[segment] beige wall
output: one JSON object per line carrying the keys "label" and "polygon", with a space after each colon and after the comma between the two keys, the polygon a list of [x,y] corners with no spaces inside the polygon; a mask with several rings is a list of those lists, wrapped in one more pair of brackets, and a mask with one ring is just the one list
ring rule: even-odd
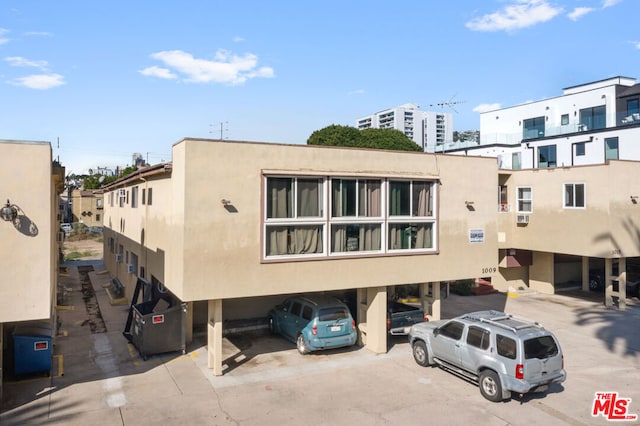
{"label": "beige wall", "polygon": [[97,200],[103,200],[103,193],[77,189],[72,192],[72,211],[74,222],[80,222],[87,226],[102,226],[103,218],[103,208],[97,208]]}
{"label": "beige wall", "polygon": [[[144,225],[147,249],[155,253],[163,253],[164,264],[149,265],[148,273],[164,274],[164,283],[184,301],[234,298],[350,288],[368,288],[400,284],[450,280],[487,275],[483,269],[497,268],[497,237],[496,210],[497,164],[495,159],[369,150],[187,139],[174,145],[171,177],[148,183],[155,184],[153,204],[147,211],[147,218],[142,218],[144,210],[112,207],[105,200],[105,224],[117,232],[121,219],[126,224],[121,241],[140,243],[140,230]],[[336,177],[355,176],[431,179],[438,179],[439,252],[434,254],[331,258],[282,262],[264,262],[262,258],[262,185],[264,173],[282,173],[294,176],[305,174]],[[483,229],[484,243],[469,243],[469,229]],[[221,199],[229,200],[236,212],[224,208]],[[465,201],[473,201],[473,211],[466,208]]]}
{"label": "beige wall", "polygon": [[0,245],[0,269],[3,273],[3,280],[0,286],[0,323],[7,322],[47,319],[52,318],[57,278],[57,258],[58,248],[56,240],[57,226],[55,221],[58,206],[52,174],[52,157],[50,144],[45,142],[0,141],[0,182],[3,182],[0,202],[4,205],[8,199],[19,208],[19,225],[0,220],[0,233],[2,241]]}
{"label": "beige wall", "polygon": [[[595,257],[625,257],[640,256],[640,197],[637,204],[633,204],[630,196],[640,196],[640,189],[634,176],[640,175],[640,162],[611,161],[608,165],[583,166],[579,167],[513,171],[507,179],[511,212],[498,214],[501,248],[519,248],[537,251]],[[517,186],[531,186],[533,190],[533,210],[528,226],[516,225],[516,190]],[[563,192],[565,183],[584,183],[586,187],[586,209],[563,209]]]}

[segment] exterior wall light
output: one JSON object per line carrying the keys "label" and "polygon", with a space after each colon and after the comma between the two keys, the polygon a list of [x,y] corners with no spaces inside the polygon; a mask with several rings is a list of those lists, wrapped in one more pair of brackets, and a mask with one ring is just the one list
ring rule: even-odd
{"label": "exterior wall light", "polygon": [[18,213],[18,208],[14,205],[10,203],[9,199],[7,199],[7,202],[5,206],[0,209],[0,217],[5,221],[10,221],[12,222],[16,220]]}

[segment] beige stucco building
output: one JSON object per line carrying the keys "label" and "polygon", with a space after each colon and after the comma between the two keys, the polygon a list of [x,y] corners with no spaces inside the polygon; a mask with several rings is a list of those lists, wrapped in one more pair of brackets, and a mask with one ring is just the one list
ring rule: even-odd
{"label": "beige stucco building", "polygon": [[101,227],[103,219],[103,195],[102,190],[94,190],[74,189],[72,192],[72,200],[71,204],[72,208],[72,217],[74,223],[80,223],[88,227]]}
{"label": "beige stucco building", "polygon": [[269,309],[290,294],[315,292],[336,293],[352,290],[357,292],[358,309],[357,322],[366,346],[376,353],[386,352],[386,302],[396,285],[417,284],[423,303],[433,318],[439,316],[439,282],[488,275],[497,270],[498,233],[496,212],[498,171],[496,159],[436,155],[432,154],[293,145],[185,139],[173,145],[173,163],[147,167],[104,188],[104,258],[106,267],[125,287],[125,295],[131,299],[138,276],[144,278],[188,304],[187,336],[196,328],[207,327],[209,363],[215,374],[223,373],[222,344],[223,326],[225,320],[265,316]]}
{"label": "beige stucco building", "polygon": [[0,268],[3,272],[4,278],[0,288],[0,369],[0,391],[2,380],[3,353],[9,348],[9,340],[15,324],[39,320],[55,324],[55,312],[59,246],[57,241],[58,233],[57,219],[58,207],[57,195],[62,191],[64,168],[53,162],[50,142],[42,142],[0,140],[0,180],[3,184],[2,202],[3,214],[0,223]]}
{"label": "beige stucco building", "polygon": [[[590,271],[601,267],[607,281],[606,303],[611,305],[611,296],[618,296],[623,307],[626,296],[627,263],[636,262],[640,252],[640,187],[635,177],[640,171],[640,162],[609,160],[606,164],[571,167],[506,171],[500,170],[498,227],[500,273],[493,278],[493,286],[502,289],[524,287],[547,293],[554,293],[558,285],[576,280],[587,291]],[[618,292],[614,292],[613,280],[620,283]]]}

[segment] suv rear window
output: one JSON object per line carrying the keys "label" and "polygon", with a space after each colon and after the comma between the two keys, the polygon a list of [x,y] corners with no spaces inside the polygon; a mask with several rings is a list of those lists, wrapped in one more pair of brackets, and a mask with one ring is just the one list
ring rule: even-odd
{"label": "suv rear window", "polygon": [[329,307],[325,308],[320,308],[318,315],[318,321],[333,321],[343,319],[348,319],[348,313],[346,309],[342,307]]}
{"label": "suv rear window", "polygon": [[540,337],[534,338],[524,341],[525,359],[531,359],[536,358],[543,359],[554,356],[558,354],[558,349],[556,344],[554,340],[551,336],[542,336]]}

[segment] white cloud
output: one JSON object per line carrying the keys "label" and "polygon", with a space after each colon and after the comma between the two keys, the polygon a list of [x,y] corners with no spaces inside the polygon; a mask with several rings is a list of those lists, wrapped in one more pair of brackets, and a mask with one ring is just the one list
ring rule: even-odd
{"label": "white cloud", "polygon": [[602,7],[605,8],[611,7],[622,1],[623,0],[604,0],[603,5]]}
{"label": "white cloud", "polygon": [[594,8],[586,7],[576,7],[572,12],[567,15],[571,20],[576,21],[585,15],[594,11],[596,10]]}
{"label": "white cloud", "polygon": [[481,113],[496,110],[501,108],[501,104],[499,103],[495,103],[491,104],[482,104],[478,105],[472,109],[472,111]]}
{"label": "white cloud", "polygon": [[182,75],[183,81],[197,83],[212,83],[241,84],[252,78],[274,78],[274,70],[270,67],[257,67],[258,59],[256,55],[248,53],[243,56],[239,56],[225,50],[219,49],[212,60],[195,58],[190,54],[181,50],[163,51],[152,54],[151,57],[160,61],[170,70]]}
{"label": "white cloud", "polygon": [[244,38],[239,36],[234,36],[236,37],[233,37],[232,41],[235,42],[243,42],[245,39]]}
{"label": "white cloud", "polygon": [[475,31],[488,31],[515,30],[528,27],[551,20],[564,10],[559,7],[554,7],[545,0],[515,0],[515,3],[504,7],[502,10],[474,19],[466,23],[466,27]]}
{"label": "white cloud", "polygon": [[2,28],[0,28],[0,45],[2,45],[8,43],[9,39],[9,38],[4,37],[4,34],[6,34],[10,31],[9,30]]}
{"label": "white cloud", "polygon": [[48,62],[43,60],[41,61],[35,61],[27,59],[23,57],[6,57],[4,58],[11,66],[20,67],[33,67],[38,68],[44,71],[47,71]]}
{"label": "white cloud", "polygon": [[53,37],[53,33],[41,31],[32,31],[28,32],[23,33],[27,36],[36,36]]}
{"label": "white cloud", "polygon": [[365,90],[363,89],[358,89],[348,92],[348,94],[349,96],[354,95],[361,95],[365,93]]}
{"label": "white cloud", "polygon": [[17,86],[21,86],[33,89],[44,90],[52,88],[66,84],[62,75],[56,74],[41,74],[39,75],[33,75],[17,78],[8,82],[9,83]]}
{"label": "white cloud", "polygon": [[173,79],[177,78],[177,75],[173,74],[169,69],[157,67],[158,66],[152,66],[139,71],[139,73],[146,76],[150,76],[165,79]]}
{"label": "white cloud", "polygon": [[630,42],[635,48],[640,50],[640,41],[632,41]]}

